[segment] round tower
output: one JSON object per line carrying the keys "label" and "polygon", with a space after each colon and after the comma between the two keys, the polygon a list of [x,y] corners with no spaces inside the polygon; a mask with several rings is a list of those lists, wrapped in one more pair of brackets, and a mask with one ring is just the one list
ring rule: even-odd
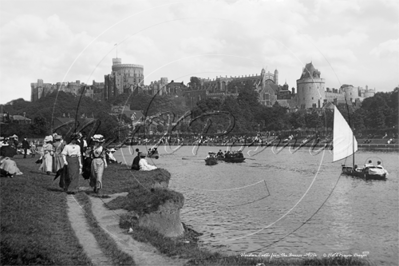
{"label": "round tower", "polygon": [[308,63],[304,68],[300,79],[297,80],[297,104],[300,109],[317,108],[322,108],[325,98],[326,100],[325,93],[325,83],[324,79],[320,78],[320,72],[316,69],[314,67],[312,63]]}
{"label": "round tower", "polygon": [[349,85],[344,84],[344,85],[341,86],[341,91],[343,91],[346,102],[350,103],[351,102],[355,102],[355,99],[359,98],[359,89],[354,87],[355,86]]}
{"label": "round tower", "polygon": [[277,68],[274,72],[274,81],[276,85],[280,84],[278,82],[278,72]]}

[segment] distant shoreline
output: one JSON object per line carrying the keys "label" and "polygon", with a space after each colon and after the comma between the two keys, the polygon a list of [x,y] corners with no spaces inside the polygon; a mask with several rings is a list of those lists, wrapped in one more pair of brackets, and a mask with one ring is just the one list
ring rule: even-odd
{"label": "distant shoreline", "polygon": [[[358,145],[359,150],[369,150],[392,151],[399,151],[399,144],[369,144],[359,143],[361,141],[358,141]],[[198,146],[217,147],[239,147],[243,146],[250,147],[266,147],[265,144],[255,143],[249,144],[251,143],[233,143],[221,144],[207,143],[203,143]],[[324,147],[324,143],[320,144],[316,144],[314,147],[311,142],[302,146],[302,148],[312,148],[310,147],[319,148]],[[141,143],[143,144],[132,145],[132,147],[139,146],[146,146],[151,147],[155,145],[155,143]],[[289,143],[287,147],[299,148],[300,144]],[[277,145],[275,144],[271,144],[267,147],[284,147],[287,143]],[[196,146],[191,143],[183,143],[182,146]],[[130,145],[124,145],[119,148],[125,148]],[[168,145],[166,144],[162,144],[158,146]],[[178,145],[169,145],[172,146],[180,146]],[[329,149],[329,144],[326,148]]]}

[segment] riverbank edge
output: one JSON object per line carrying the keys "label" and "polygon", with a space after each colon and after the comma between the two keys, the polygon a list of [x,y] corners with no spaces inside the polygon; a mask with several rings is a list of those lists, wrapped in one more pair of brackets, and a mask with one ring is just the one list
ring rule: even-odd
{"label": "riverbank edge", "polygon": [[[149,194],[142,187],[146,185],[152,188],[150,193],[157,193],[161,190],[164,195],[170,193],[173,200],[180,204],[183,200],[175,195],[182,194],[168,188],[170,178],[172,178],[169,172],[161,168],[161,176],[155,171],[143,172],[133,172],[141,185],[135,187],[135,189],[130,189],[130,196],[120,197],[108,203],[106,207],[111,210],[124,209],[130,212],[120,217],[120,227],[130,232],[131,236],[138,241],[148,243],[153,246],[161,253],[171,258],[177,258],[189,261],[185,265],[255,265],[259,263],[266,265],[371,265],[368,261],[355,258],[345,258],[341,257],[329,258],[314,258],[273,260],[263,257],[253,257],[238,255],[231,256],[214,252],[200,246],[198,242],[201,233],[195,231],[188,225],[183,224],[184,230],[184,234],[178,237],[169,238],[163,235],[154,230],[140,226],[139,220],[138,216],[155,212],[167,201],[161,199],[155,207],[153,203],[149,208],[143,208],[136,206],[132,206],[132,204],[148,205],[145,198],[132,202],[132,196],[137,197],[142,197]],[[119,165],[115,166],[122,169],[127,166]],[[161,188],[156,183],[164,185]],[[154,202],[151,198],[147,202]],[[166,177],[164,179],[160,176]]]}

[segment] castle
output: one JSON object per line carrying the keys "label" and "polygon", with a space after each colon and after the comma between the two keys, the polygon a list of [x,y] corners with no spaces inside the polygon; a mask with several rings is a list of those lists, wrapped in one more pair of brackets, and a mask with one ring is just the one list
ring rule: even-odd
{"label": "castle", "polygon": [[82,94],[95,100],[106,100],[124,93],[146,93],[150,95],[174,95],[180,97],[185,97],[187,106],[194,107],[198,101],[207,98],[218,98],[223,100],[227,97],[237,97],[239,93],[238,87],[249,86],[258,93],[258,101],[263,105],[270,107],[277,103],[292,110],[316,108],[321,108],[330,102],[335,104],[349,102],[356,104],[368,97],[374,96],[375,90],[347,85],[343,85],[338,89],[325,88],[325,81],[321,76],[321,72],[314,67],[312,62],[306,64],[302,71],[300,78],[296,81],[297,94],[294,87],[290,90],[288,84],[279,85],[279,73],[277,69],[272,73],[261,70],[260,74],[224,77],[220,76],[213,79],[198,78],[199,84],[187,86],[182,82],[168,82],[168,78],[163,77],[158,81],[153,81],[148,85],[144,85],[144,66],[135,64],[122,64],[121,58],[113,58],[111,73],[104,76],[104,82],[94,82],[90,85],[79,82],[59,82],[55,84],[45,83],[40,79],[35,83],[31,83],[31,101],[33,102],[55,91],[62,91],[78,95]]}

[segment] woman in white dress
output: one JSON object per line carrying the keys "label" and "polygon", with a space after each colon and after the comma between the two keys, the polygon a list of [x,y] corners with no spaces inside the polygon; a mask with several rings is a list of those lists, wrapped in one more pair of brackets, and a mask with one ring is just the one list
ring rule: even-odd
{"label": "woman in white dress", "polygon": [[52,144],[53,139],[51,135],[45,137],[43,146],[42,147],[42,153],[43,151],[42,159],[42,163],[38,170],[40,170],[47,173],[48,175],[52,172],[53,164],[53,158],[54,148]]}
{"label": "woman in white dress", "polygon": [[149,171],[157,169],[157,167],[149,164],[148,163],[145,158],[146,156],[146,154],[145,153],[141,153],[140,156],[139,167],[140,165],[140,171]]}
{"label": "woman in white dress", "polygon": [[104,141],[104,137],[103,136],[99,134],[95,134],[92,138],[94,145],[90,154],[90,155],[92,159],[91,166],[90,185],[95,193],[99,193],[99,192],[102,187],[102,178],[104,170],[107,166],[107,163],[105,157],[105,151],[102,145]]}

